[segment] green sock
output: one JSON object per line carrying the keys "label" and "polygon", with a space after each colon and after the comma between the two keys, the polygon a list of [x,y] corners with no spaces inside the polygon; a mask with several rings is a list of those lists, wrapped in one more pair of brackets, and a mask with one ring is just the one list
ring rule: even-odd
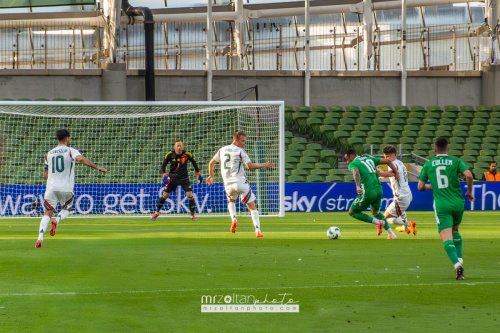
{"label": "green sock", "polygon": [[458,258],[463,258],[462,255],[462,240],[461,235],[457,232],[458,233],[453,233],[453,242],[456,248],[456,250]]}
{"label": "green sock", "polygon": [[372,223],[373,219],[374,218],[372,218],[366,214],[359,212],[357,213],[349,213],[349,215],[356,219],[357,219],[364,222],[371,223]]}
{"label": "green sock", "polygon": [[385,217],[380,211],[377,215],[374,215],[374,217],[380,220],[384,220],[385,221],[384,230],[386,230],[390,229],[390,226]]}
{"label": "green sock", "polygon": [[452,240],[448,240],[443,243],[445,251],[454,265],[460,261],[458,261],[457,250]]}

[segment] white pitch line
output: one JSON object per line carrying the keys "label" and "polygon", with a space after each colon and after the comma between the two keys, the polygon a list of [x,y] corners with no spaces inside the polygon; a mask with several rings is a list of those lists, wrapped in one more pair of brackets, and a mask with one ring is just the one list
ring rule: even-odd
{"label": "white pitch line", "polygon": [[317,289],[340,288],[346,288],[367,287],[371,288],[376,287],[399,287],[422,286],[444,286],[448,285],[463,286],[469,286],[493,284],[500,284],[500,282],[491,281],[489,282],[474,282],[466,283],[456,282],[434,283],[428,283],[412,284],[408,283],[404,284],[378,284],[374,285],[366,284],[344,285],[318,286],[298,286],[276,287],[268,287],[246,288],[242,287],[228,288],[211,288],[189,289],[171,289],[149,290],[110,291],[98,292],[60,292],[38,293],[1,293],[0,297],[15,296],[50,296],[59,295],[63,296],[68,295],[104,295],[127,294],[161,293],[199,292],[213,291],[218,290],[226,290],[230,291],[239,290],[273,290],[296,289]]}

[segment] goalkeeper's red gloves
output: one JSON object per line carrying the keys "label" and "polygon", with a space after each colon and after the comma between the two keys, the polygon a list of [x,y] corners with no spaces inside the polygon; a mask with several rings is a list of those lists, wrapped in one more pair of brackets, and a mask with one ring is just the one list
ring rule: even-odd
{"label": "goalkeeper's red gloves", "polygon": [[163,176],[163,182],[167,185],[169,184],[170,180],[167,173],[164,173]]}
{"label": "goalkeeper's red gloves", "polygon": [[203,180],[203,177],[202,177],[200,172],[197,172],[198,178],[198,184],[201,184]]}

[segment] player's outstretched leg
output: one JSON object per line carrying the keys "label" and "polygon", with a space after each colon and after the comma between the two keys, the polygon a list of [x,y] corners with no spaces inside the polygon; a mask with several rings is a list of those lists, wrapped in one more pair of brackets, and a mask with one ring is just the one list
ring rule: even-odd
{"label": "player's outstretched leg", "polygon": [[198,221],[198,220],[195,215],[196,206],[195,201],[193,196],[189,196],[191,197],[188,197],[189,205],[191,216],[191,220],[194,221]]}
{"label": "player's outstretched leg", "polygon": [[263,234],[261,233],[260,226],[260,221],[259,214],[258,210],[252,210],[251,212],[252,220],[254,224],[256,235],[257,238],[263,237]]}
{"label": "player's outstretched leg", "polygon": [[230,230],[234,234],[237,230],[236,208],[235,202],[228,202],[228,211],[232,222]]}
{"label": "player's outstretched leg", "polygon": [[157,205],[157,209],[155,213],[153,215],[151,219],[153,221],[157,220],[156,219],[159,215],[159,213],[166,200],[167,199],[162,196],[159,200]]}
{"label": "player's outstretched leg", "polygon": [[388,239],[397,239],[397,238],[391,229],[389,224],[384,216],[380,211],[375,214],[374,212],[374,217],[379,220],[379,222],[377,226],[377,235],[380,235],[382,231],[382,228],[386,230],[388,233]]}
{"label": "player's outstretched leg", "polygon": [[37,239],[36,247],[42,247],[42,244],[44,236],[45,231],[47,230],[50,219],[50,216],[46,215],[44,215],[40,223],[38,241]]}
{"label": "player's outstretched leg", "polygon": [[69,216],[70,212],[69,210],[63,209],[58,215],[55,219],[52,220],[52,225],[50,231],[50,235],[53,236],[56,234],[57,224]]}

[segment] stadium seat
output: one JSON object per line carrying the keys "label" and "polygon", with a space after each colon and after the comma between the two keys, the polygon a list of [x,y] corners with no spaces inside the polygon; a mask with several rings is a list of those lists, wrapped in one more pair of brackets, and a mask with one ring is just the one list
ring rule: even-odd
{"label": "stadium seat", "polygon": [[426,112],[425,114],[425,118],[423,119],[440,119],[442,117],[442,113],[438,111],[439,112]]}
{"label": "stadium seat", "polygon": [[487,119],[491,118],[490,117],[489,113],[485,112],[482,112],[476,111],[474,119],[482,118]]}
{"label": "stadium seat", "polygon": [[416,143],[416,141],[415,137],[404,136],[399,139],[399,143],[403,144],[412,145],[415,143]]}
{"label": "stadium seat", "polygon": [[451,137],[451,133],[448,131],[440,130],[436,130],[435,135],[437,137],[442,137],[449,138]]}
{"label": "stadium seat", "polygon": [[434,132],[436,130],[437,126],[433,125],[423,125],[420,127],[420,131],[427,131]]}
{"label": "stadium seat", "polygon": [[430,118],[426,118],[423,120],[423,124],[428,125],[437,125],[439,124],[439,120],[438,119]]}
{"label": "stadium seat", "polygon": [[481,146],[481,150],[497,150],[497,145],[494,143],[482,143]]}
{"label": "stadium seat", "polygon": [[334,138],[335,131],[335,127],[334,127],[330,125],[322,125],[324,126],[320,126],[320,130],[322,137],[323,143],[328,147],[333,147],[335,142],[335,136]]}
{"label": "stadium seat", "polygon": [[295,111],[298,112],[304,112],[308,113],[311,112],[311,108],[308,106],[296,106]]}
{"label": "stadium seat", "polygon": [[291,170],[295,169],[295,163],[285,163],[285,170]]}
{"label": "stadium seat", "polygon": [[356,112],[348,111],[346,110],[343,115],[343,118],[350,118],[357,119],[359,116],[360,112]]}
{"label": "stadium seat", "polygon": [[323,176],[315,175],[311,175],[306,178],[307,183],[308,182],[324,182],[324,178]]}
{"label": "stadium seat", "polygon": [[359,112],[361,111],[359,107],[358,106],[354,106],[350,105],[348,107],[347,105],[345,109],[346,111],[347,112]]}
{"label": "stadium seat", "polygon": [[[430,112],[436,112],[438,111],[443,112],[443,111],[439,106],[435,105],[431,105],[427,106],[427,111]],[[448,107],[453,107],[455,108],[449,110],[453,111],[458,111],[458,108],[455,106],[450,106]],[[446,111],[446,108],[445,109]]]}
{"label": "stadium seat", "polygon": [[353,178],[352,174],[348,174],[350,175],[345,175],[343,181],[346,182],[354,182],[354,176]]}
{"label": "stadium seat", "polygon": [[479,151],[477,150],[471,150],[465,149],[462,151],[462,155],[467,156],[472,156],[476,157],[479,156]]}
{"label": "stadium seat", "polygon": [[310,163],[301,162],[296,165],[297,169],[307,170],[311,170],[314,169],[314,162]]}
{"label": "stadium seat", "polygon": [[317,143],[309,143],[308,145],[307,143],[306,149],[308,150],[312,150],[321,151],[323,149],[321,145]]}
{"label": "stadium seat", "polygon": [[[474,163],[474,170],[479,170],[483,172],[486,172],[489,168],[489,162],[478,162]],[[478,175],[476,174],[476,176],[480,176]]]}
{"label": "stadium seat", "polygon": [[357,136],[353,136],[348,139],[348,146],[355,150],[358,155],[360,155],[364,153],[363,148],[363,146],[365,142],[362,138]]}
{"label": "stadium seat", "polygon": [[496,144],[499,140],[498,138],[489,136],[485,136],[487,137],[482,138],[482,143],[492,143]]}
{"label": "stadium seat", "polygon": [[[285,157],[295,157],[299,159],[303,156],[301,152],[299,151],[287,149],[285,152]],[[304,152],[305,154],[305,151]]]}
{"label": "stadium seat", "polygon": [[313,112],[309,113],[309,118],[313,118],[324,119],[326,118],[326,114],[321,112]]}
{"label": "stadium seat", "polygon": [[487,126],[487,130],[496,130],[500,131],[500,125],[498,124],[490,124],[488,125]]}
{"label": "stadium seat", "polygon": [[[463,144],[453,143],[450,142],[449,147],[450,145],[450,151],[451,149],[456,150],[460,150],[460,151],[464,149],[464,145]],[[431,148],[430,146],[429,150]]]}
{"label": "stadium seat", "polygon": [[[319,162],[315,163],[315,168],[318,169],[326,170],[330,171],[331,169],[331,167],[329,163],[323,162]],[[316,159],[319,160],[319,159],[320,158]]]}
{"label": "stadium seat", "polygon": [[315,141],[320,140],[321,136],[321,133],[320,128],[323,124],[323,120],[316,118],[311,118],[307,119],[308,132],[310,137]]}
{"label": "stadium seat", "polygon": [[293,118],[294,110],[293,108],[289,106],[285,106],[285,119],[286,127],[292,127],[293,123]]}
{"label": "stadium seat", "polygon": [[[384,137],[384,132],[380,131],[370,131],[368,132],[355,132],[358,133],[364,133],[365,136],[372,137]],[[353,134],[354,136],[354,133]]]}
{"label": "stadium seat", "polygon": [[368,125],[362,124],[358,124],[354,126],[354,130],[357,131],[364,131],[366,132],[370,131],[371,127]]}
{"label": "stadium seat", "polygon": [[402,132],[400,131],[393,131],[389,130],[385,132],[384,133],[384,137],[391,137],[398,138],[402,136]]}
{"label": "stadium seat", "polygon": [[[375,145],[379,145],[388,137],[383,138],[373,137],[369,137],[365,139],[366,144]],[[396,141],[397,143],[397,139],[396,138],[392,138]]]}
{"label": "stadium seat", "polygon": [[440,124],[443,125],[454,125],[455,123],[456,122],[452,119],[448,118],[441,118],[439,121]]}
{"label": "stadium seat", "polygon": [[292,176],[303,176],[308,177],[306,176],[310,175],[310,170],[295,168],[297,169],[292,170],[291,173]]}
{"label": "stadium seat", "polygon": [[362,111],[360,114],[359,118],[367,118],[372,119],[376,117],[375,113],[374,112],[370,112]]}
{"label": "stadium seat", "polygon": [[327,175],[324,180],[326,181],[324,182],[335,183],[343,182],[343,177],[336,175]]}
{"label": "stadium seat", "polygon": [[394,137],[384,137],[382,140],[382,144],[385,145],[395,145],[399,144],[399,139]]}
{"label": "stadium seat", "polygon": [[316,150],[306,150],[302,152],[302,156],[313,157],[317,159],[315,160],[319,160],[320,156],[320,152]]}
{"label": "stadium seat", "polygon": [[379,118],[384,118],[389,119],[393,117],[394,116],[390,113],[388,112],[384,112],[380,111],[376,113],[376,117]]}
{"label": "stadium seat", "polygon": [[491,112],[493,109],[490,107],[486,105],[479,105],[476,107],[476,111],[479,112]]}
{"label": "stadium seat", "polygon": [[420,129],[420,126],[412,124],[408,124],[410,125],[405,125],[403,129],[404,129],[404,132],[417,132],[417,134]]}
{"label": "stadium seat", "polygon": [[456,157],[460,157],[461,156],[461,152],[457,150],[450,149],[448,152],[448,155]]}
{"label": "stadium seat", "polygon": [[361,117],[357,119],[356,123],[359,125],[369,125],[373,124],[374,120],[376,120],[376,119]]}
{"label": "stadium seat", "polygon": [[325,113],[328,112],[327,108],[324,106],[318,105],[316,105],[312,107],[312,112],[321,112]]}
{"label": "stadium seat", "polygon": [[412,150],[412,153],[421,157],[425,157],[427,156],[427,152],[425,150],[421,150],[415,149],[416,150]]}
{"label": "stadium seat", "polygon": [[468,135],[466,131],[458,130],[453,130],[452,132],[452,136],[456,138],[461,137],[461,138],[465,138],[469,136]]}
{"label": "stadium seat", "polygon": [[301,151],[305,150],[305,145],[303,144],[295,144],[293,143],[288,146],[288,149],[294,150]]}
{"label": "stadium seat", "polygon": [[440,125],[436,127],[436,131],[449,131],[449,132],[453,131],[454,128],[450,125]]}
{"label": "stadium seat", "polygon": [[422,150],[427,151],[432,149],[431,144],[427,143],[416,143],[413,145],[413,149],[416,150]]}
{"label": "stadium seat", "polygon": [[454,126],[453,125],[453,130],[462,131],[468,131],[470,126],[469,124],[469,126],[465,125],[458,124]]}
{"label": "stadium seat", "polygon": [[498,130],[487,130],[485,133],[486,136],[488,137],[499,138],[500,136],[500,131]]}
{"label": "stadium seat", "polygon": [[341,106],[333,105],[331,107],[330,105],[328,110],[331,112],[333,111],[334,112],[343,112],[344,110]]}
{"label": "stadium seat", "polygon": [[347,140],[352,136],[349,133],[345,131],[339,130],[334,133],[335,141],[336,146],[341,149],[346,149],[348,148],[348,144]]}
{"label": "stadium seat", "polygon": [[[396,124],[398,121],[399,120],[403,122],[404,125],[404,121],[400,119],[393,119],[381,118],[377,118],[373,120],[373,124],[382,125]],[[401,124],[400,121],[399,124]]]}
{"label": "stadium seat", "polygon": [[421,144],[431,144],[435,143],[432,141],[434,140],[429,137],[417,137],[416,139],[416,143]]}
{"label": "stadium seat", "polygon": [[409,113],[410,111],[410,110],[407,106],[401,105],[396,105],[394,108],[395,111],[398,112],[402,112]]}
{"label": "stadium seat", "polygon": [[287,182],[296,183],[306,182],[306,178],[303,176],[293,176],[293,175],[288,177]]}
{"label": "stadium seat", "polygon": [[477,162],[483,162],[490,163],[490,161],[492,161],[495,155],[494,154],[492,155],[483,155],[477,156]]}
{"label": "stadium seat", "polygon": [[377,112],[377,108],[373,106],[369,105],[365,105],[367,106],[362,106],[361,109],[362,112],[368,112],[375,113]]}
{"label": "stadium seat", "polygon": [[486,134],[484,131],[470,130],[468,133],[469,137],[472,137],[481,138],[487,135]]}
{"label": "stadium seat", "polygon": [[342,124],[340,125],[338,125],[337,128],[338,131],[345,131],[352,132],[354,129],[354,125]]}
{"label": "stadium seat", "polygon": [[343,178],[345,176],[345,172],[343,170],[337,169],[330,169],[329,171],[329,175],[334,175],[339,176]]}
{"label": "stadium seat", "polygon": [[461,160],[468,165],[473,165],[476,161],[477,160],[475,156],[463,155],[463,153],[460,157]]}
{"label": "stadium seat", "polygon": [[388,126],[384,125],[375,124],[371,126],[371,131],[385,132],[387,129],[387,127]]}
{"label": "stadium seat", "polygon": [[322,161],[327,163],[334,169],[338,167],[338,158],[334,150],[322,150],[320,153]]}
{"label": "stadium seat", "polygon": [[473,124],[476,125],[483,125],[485,126],[489,124],[489,123],[488,119],[482,118],[474,118],[472,121]]}
{"label": "stadium seat", "polygon": [[306,144],[308,143],[306,138],[302,137],[293,137],[291,140],[292,144]]}
{"label": "stadium seat", "polygon": [[441,118],[450,119],[454,120],[455,119],[459,117],[459,113],[453,112],[444,112],[441,117]]}
{"label": "stadium seat", "polygon": [[419,125],[419,126],[423,124],[423,118],[409,118],[406,123],[409,125]]}
{"label": "stadium seat", "polygon": [[317,159],[313,157],[309,156],[303,156],[299,159],[299,163],[309,163],[313,164],[317,162]]}
{"label": "stadium seat", "polygon": [[483,142],[484,138],[479,137],[467,136],[466,139],[466,143],[476,143],[481,144]]}
{"label": "stadium seat", "polygon": [[393,108],[391,106],[387,105],[382,105],[378,107],[378,111],[383,112],[393,112]]}
{"label": "stadium seat", "polygon": [[324,169],[317,169],[317,168],[310,171],[310,175],[322,176],[321,177],[323,178],[327,176],[328,174],[328,170]]}
{"label": "stadium seat", "polygon": [[408,114],[408,118],[412,118],[423,119],[425,118],[425,112],[421,112],[413,111]]}
{"label": "stadium seat", "polygon": [[339,125],[340,121],[340,118],[326,118],[322,121],[323,123],[323,125],[330,125],[335,126]]}
{"label": "stadium seat", "polygon": [[329,119],[331,118],[338,119],[343,118],[342,114],[339,112],[328,112],[326,113],[325,114],[325,119]]}
{"label": "stadium seat", "polygon": [[406,120],[408,117],[408,113],[410,112],[406,112],[396,111],[392,114],[392,117],[390,118],[394,119],[398,118],[404,120]]}
{"label": "stadium seat", "polygon": [[[444,112],[449,112],[458,113],[460,111],[458,107],[454,105],[445,105],[444,110]],[[429,105],[428,109],[428,111],[430,107]],[[438,106],[437,108],[440,110]]]}
{"label": "stadium seat", "polygon": [[354,126],[357,123],[355,118],[347,118],[343,117],[345,118],[340,119],[340,124],[343,125],[350,125]]}
{"label": "stadium seat", "polygon": [[301,134],[305,134],[307,130],[307,124],[308,114],[304,112],[297,112],[299,107],[298,106],[296,111],[293,115],[294,126],[297,131]]}

